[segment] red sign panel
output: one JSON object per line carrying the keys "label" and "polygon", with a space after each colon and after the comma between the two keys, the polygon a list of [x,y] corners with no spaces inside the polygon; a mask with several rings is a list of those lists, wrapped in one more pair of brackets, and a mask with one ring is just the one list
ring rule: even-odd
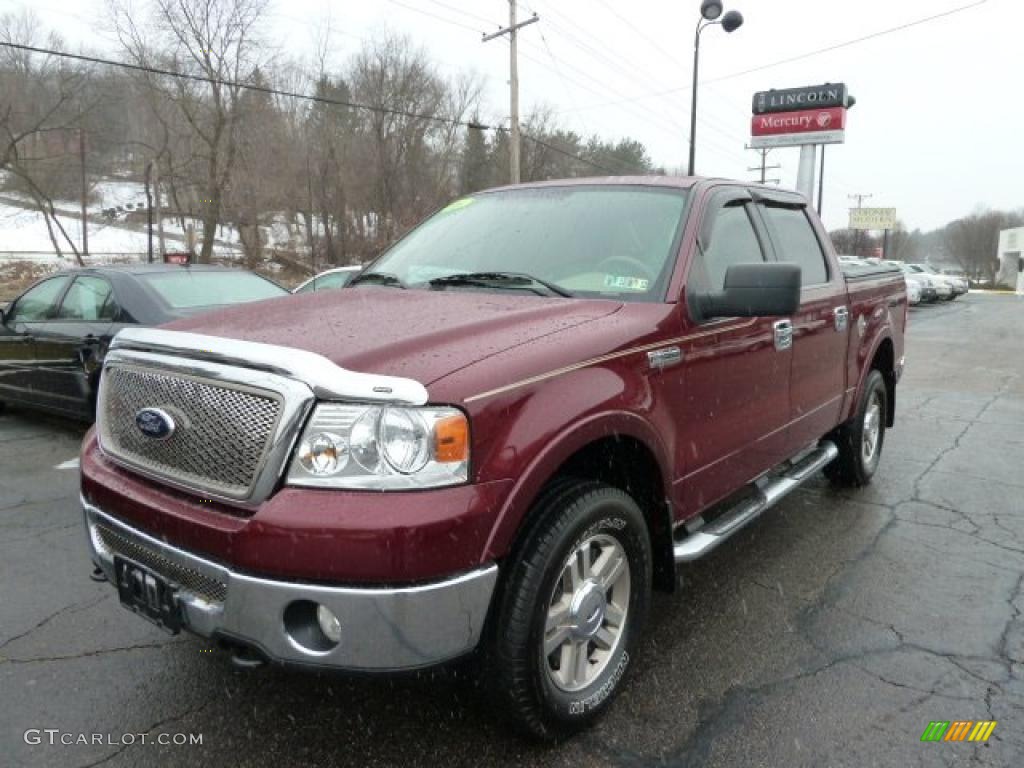
{"label": "red sign panel", "polygon": [[191,258],[191,254],[188,252],[165,252],[163,259],[165,264],[184,265],[189,265]]}
{"label": "red sign panel", "polygon": [[840,131],[845,129],[846,108],[834,106],[834,108],[806,110],[758,115],[753,116],[751,129],[753,137],[762,136]]}

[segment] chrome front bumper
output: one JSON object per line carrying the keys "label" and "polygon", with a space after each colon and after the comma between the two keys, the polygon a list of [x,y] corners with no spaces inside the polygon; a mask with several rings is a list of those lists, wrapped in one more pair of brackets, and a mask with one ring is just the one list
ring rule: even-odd
{"label": "chrome front bumper", "polygon": [[[467,653],[477,646],[497,578],[498,568],[494,564],[447,580],[409,587],[381,588],[350,588],[272,580],[242,574],[172,546],[121,523],[82,498],[82,502],[92,558],[114,584],[114,551],[147,567],[177,585],[185,626],[196,635],[237,640],[256,648],[273,661],[364,671],[398,671],[434,665]],[[319,630],[315,617],[317,604],[327,607],[341,624],[341,641],[331,648]]]}

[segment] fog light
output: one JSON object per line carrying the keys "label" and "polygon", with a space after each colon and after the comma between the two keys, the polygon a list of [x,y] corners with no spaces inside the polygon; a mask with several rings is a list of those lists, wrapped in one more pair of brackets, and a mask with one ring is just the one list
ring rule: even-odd
{"label": "fog light", "polygon": [[322,605],[318,605],[317,612],[317,619],[321,630],[330,641],[336,644],[340,643],[341,639],[341,628],[340,621],[329,609]]}

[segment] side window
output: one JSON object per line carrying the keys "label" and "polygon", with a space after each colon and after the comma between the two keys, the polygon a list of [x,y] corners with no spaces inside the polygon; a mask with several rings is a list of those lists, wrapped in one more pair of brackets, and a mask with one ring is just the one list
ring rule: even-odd
{"label": "side window", "polygon": [[698,283],[711,290],[720,290],[724,288],[725,275],[730,265],[763,262],[765,258],[745,205],[739,204],[722,208],[710,215],[715,216],[711,237],[711,244],[703,253],[698,252],[692,276]]}
{"label": "side window", "polygon": [[804,210],[800,208],[791,208],[767,205],[762,208],[766,223],[775,244],[779,261],[798,264],[802,269],[802,285],[807,286],[819,285],[828,282],[828,274],[825,256],[820,243]]}
{"label": "side window", "polygon": [[65,296],[57,313],[58,319],[92,322],[113,320],[117,310],[110,283],[105,279],[93,276],[79,276],[74,282]]}
{"label": "side window", "polygon": [[13,314],[11,324],[43,321],[52,317],[56,308],[56,302],[64,288],[70,280],[70,276],[63,275],[48,279],[26,292],[16,303]]}

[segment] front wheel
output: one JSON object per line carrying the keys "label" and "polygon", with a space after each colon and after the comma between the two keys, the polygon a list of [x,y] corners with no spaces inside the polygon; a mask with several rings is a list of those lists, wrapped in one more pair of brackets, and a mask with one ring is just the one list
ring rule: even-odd
{"label": "front wheel", "polygon": [[835,485],[858,487],[869,484],[877,469],[884,441],[888,408],[888,394],[884,379],[880,371],[872,369],[869,373],[863,389],[863,393],[855,417],[835,431],[834,437],[839,453],[838,457],[825,468],[825,474]]}
{"label": "front wheel", "polygon": [[496,618],[493,654],[494,682],[515,720],[535,736],[550,738],[576,731],[597,719],[613,698],[632,659],[649,604],[652,567],[651,543],[644,517],[634,500],[623,491],[597,482],[576,481],[563,484],[540,500],[536,524],[518,550],[507,579]]}

